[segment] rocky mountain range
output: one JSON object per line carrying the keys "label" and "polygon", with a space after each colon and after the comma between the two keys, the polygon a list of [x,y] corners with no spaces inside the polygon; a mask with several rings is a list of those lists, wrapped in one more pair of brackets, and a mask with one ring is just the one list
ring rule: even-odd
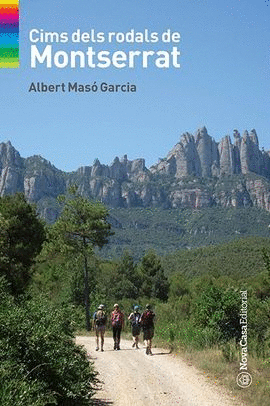
{"label": "rocky mountain range", "polygon": [[233,133],[233,143],[229,135],[222,138],[220,142],[216,142],[204,127],[197,130],[194,135],[186,132],[181,136],[179,141],[167,155],[150,168],[146,168],[144,159],[128,160],[126,155],[120,160],[117,156],[110,165],[101,164],[99,160],[95,160],[92,166],[84,166],[75,171],[70,173],[59,170],[41,156],[34,156],[23,159],[10,142],[0,144],[0,195],[13,194],[18,191],[23,192],[28,200],[37,204],[39,212],[47,221],[53,222],[60,212],[55,198],[60,194],[64,194],[70,184],[77,184],[80,193],[91,198],[100,200],[110,207],[139,207],[186,208],[200,209],[204,207],[217,206],[227,207],[254,206],[270,211],[270,151],[260,150],[258,138],[254,129],[249,132],[245,131],[242,136],[236,129]]}

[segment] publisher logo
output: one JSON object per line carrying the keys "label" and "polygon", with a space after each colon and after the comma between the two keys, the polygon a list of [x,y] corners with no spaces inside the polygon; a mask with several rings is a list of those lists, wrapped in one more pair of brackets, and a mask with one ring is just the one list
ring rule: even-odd
{"label": "publisher logo", "polygon": [[248,368],[248,303],[247,290],[244,291],[240,291],[241,295],[241,301],[240,318],[239,322],[241,330],[241,338],[239,343],[241,351],[240,356],[240,361],[239,370],[244,372],[240,372],[237,376],[236,381],[239,387],[246,388],[250,386],[252,382],[252,376],[247,372]]}
{"label": "publisher logo", "polygon": [[242,388],[246,388],[250,386],[252,382],[252,376],[247,372],[242,372],[238,374],[236,381],[239,387],[240,386]]}

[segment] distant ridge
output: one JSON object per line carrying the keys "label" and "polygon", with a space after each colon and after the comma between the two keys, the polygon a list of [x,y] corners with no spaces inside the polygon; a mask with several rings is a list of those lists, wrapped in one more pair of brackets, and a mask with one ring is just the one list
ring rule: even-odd
{"label": "distant ridge", "polygon": [[259,149],[259,141],[255,130],[245,131],[242,136],[235,129],[233,133],[233,142],[228,134],[218,143],[208,133],[204,126],[193,134],[185,133],[181,136],[179,141],[166,156],[150,168],[146,168],[144,158],[129,161],[126,155],[120,160],[117,156],[110,165],[103,165],[97,158],[91,166],[80,167],[77,171],[70,173],[65,172],[58,169],[45,159],[37,155],[23,159],[10,142],[0,144],[0,195],[13,194],[18,191],[23,192],[28,200],[36,202],[40,213],[47,221],[54,222],[60,212],[55,199],[60,193],[65,193],[69,184],[76,183],[81,194],[88,197],[100,200],[111,208],[124,207],[192,208],[197,209],[214,206],[229,207],[246,207],[255,206],[270,211],[270,153]]}

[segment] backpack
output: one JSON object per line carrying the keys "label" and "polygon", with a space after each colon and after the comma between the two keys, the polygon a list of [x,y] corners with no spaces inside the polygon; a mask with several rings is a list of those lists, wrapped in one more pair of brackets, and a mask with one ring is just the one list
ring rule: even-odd
{"label": "backpack", "polygon": [[122,325],[121,320],[121,313],[119,312],[113,312],[112,315],[112,326],[116,327],[120,327]]}
{"label": "backpack", "polygon": [[131,325],[134,326],[139,326],[140,324],[140,320],[141,314],[139,313],[133,313],[133,316],[131,320]]}
{"label": "backpack", "polygon": [[95,317],[95,321],[97,326],[105,325],[106,324],[106,320],[107,320],[105,312],[102,310],[98,310],[96,313]]}
{"label": "backpack", "polygon": [[148,310],[147,311],[143,313],[142,320],[143,328],[145,329],[153,327],[153,320],[155,316],[155,315],[152,311]]}

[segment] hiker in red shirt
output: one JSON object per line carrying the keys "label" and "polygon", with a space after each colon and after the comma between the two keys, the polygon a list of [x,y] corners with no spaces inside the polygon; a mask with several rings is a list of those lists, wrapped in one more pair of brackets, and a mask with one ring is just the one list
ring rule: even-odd
{"label": "hiker in red shirt", "polygon": [[153,355],[151,350],[152,344],[152,339],[154,335],[154,321],[155,313],[151,310],[151,306],[147,303],[146,308],[146,309],[143,313],[140,320],[140,323],[142,327],[143,331],[143,339],[146,343],[146,354],[149,355]]}
{"label": "hiker in red shirt", "polygon": [[120,341],[121,331],[124,326],[124,314],[121,312],[118,304],[115,304],[114,306],[114,310],[111,314],[111,318],[113,333],[114,346],[114,350],[120,350]]}

